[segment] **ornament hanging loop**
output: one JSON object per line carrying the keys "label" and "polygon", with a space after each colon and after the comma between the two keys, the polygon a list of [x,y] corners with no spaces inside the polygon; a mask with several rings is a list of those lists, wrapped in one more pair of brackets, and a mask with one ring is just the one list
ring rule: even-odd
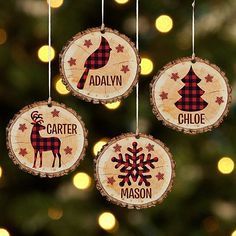
{"label": "ornament hanging loop", "polygon": [[[136,137],[138,140],[139,136],[139,83],[137,83],[136,88]],[[139,0],[136,0],[136,48],[138,52],[139,50]]]}
{"label": "ornament hanging loop", "polygon": [[48,99],[48,107],[52,107],[52,98],[50,96]]}
{"label": "ornament hanging loop", "polygon": [[106,0],[102,0],[102,11],[101,15],[102,19],[100,20],[102,20],[101,29],[101,33],[105,33],[105,25],[104,21],[105,9],[105,5],[104,1]]}
{"label": "ornament hanging loop", "polygon": [[52,97],[51,93],[52,95],[51,87],[52,81],[51,58],[51,27],[52,22],[51,21],[51,0],[49,0],[48,5],[48,106],[51,107],[52,105]]}
{"label": "ornament hanging loop", "polygon": [[104,34],[105,32],[105,25],[106,24],[102,23],[101,28],[101,33]]}
{"label": "ornament hanging loop", "polygon": [[192,63],[195,63],[196,62],[195,57],[196,57],[195,52],[195,0],[194,0],[192,4]]}

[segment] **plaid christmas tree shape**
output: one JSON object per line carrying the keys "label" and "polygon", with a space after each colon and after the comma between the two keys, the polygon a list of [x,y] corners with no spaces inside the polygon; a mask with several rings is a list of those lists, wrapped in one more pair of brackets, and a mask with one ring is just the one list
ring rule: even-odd
{"label": "plaid christmas tree shape", "polygon": [[178,92],[181,96],[181,97],[175,104],[175,105],[179,110],[184,111],[192,112],[199,111],[203,110],[208,104],[206,101],[201,98],[201,97],[205,92],[198,85],[201,81],[201,79],[197,76],[193,70],[192,66],[187,74],[181,81],[186,85]]}

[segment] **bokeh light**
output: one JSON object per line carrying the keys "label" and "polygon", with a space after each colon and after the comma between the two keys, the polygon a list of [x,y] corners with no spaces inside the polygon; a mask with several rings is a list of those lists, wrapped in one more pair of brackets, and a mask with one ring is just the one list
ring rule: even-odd
{"label": "bokeh light", "polygon": [[109,110],[114,110],[120,107],[121,103],[120,101],[116,101],[116,102],[105,104],[106,108],[111,109]]}
{"label": "bokeh light", "polygon": [[170,31],[173,27],[173,21],[171,17],[167,15],[162,15],[157,18],[155,23],[156,29],[162,33],[166,33]]}
{"label": "bokeh light", "polygon": [[0,165],[0,179],[2,176],[2,172],[3,174],[2,168]]}
{"label": "bokeh light", "polygon": [[116,3],[120,4],[124,4],[129,2],[129,0],[115,0]]}
{"label": "bokeh light", "polygon": [[80,172],[76,174],[73,178],[73,185],[78,189],[83,190],[88,189],[91,185],[91,178],[88,174],[83,172]]}
{"label": "bokeh light", "polygon": [[236,236],[236,230],[234,230],[231,235],[232,236]]}
{"label": "bokeh light", "polygon": [[4,44],[6,42],[7,38],[7,34],[5,30],[0,28],[0,45]]}
{"label": "bokeh light", "polygon": [[227,157],[225,157],[221,158],[218,162],[218,170],[223,174],[230,174],[234,169],[234,162],[231,158]]}
{"label": "bokeh light", "polygon": [[[49,62],[49,46],[47,45],[43,45],[43,46],[39,48],[38,52],[38,56],[41,61],[44,62]],[[55,56],[55,51],[53,47],[51,47],[50,58],[50,60],[53,60]]]}
{"label": "bokeh light", "polygon": [[56,83],[55,86],[56,89],[58,93],[62,95],[66,95],[70,93],[69,92],[65,85],[63,83],[61,78],[59,78]]}
{"label": "bokeh light", "polygon": [[102,139],[96,143],[95,144],[93,148],[93,152],[95,156],[96,154],[97,156],[98,152],[100,152],[102,148],[108,141],[108,139],[104,138]]}
{"label": "bokeh light", "polygon": [[10,234],[6,229],[2,228],[0,228],[0,236],[10,236]]}
{"label": "bokeh light", "polygon": [[150,74],[153,70],[153,63],[151,59],[147,58],[142,58],[141,61],[141,73],[142,75],[146,75]]}
{"label": "bokeh light", "polygon": [[115,229],[116,225],[116,219],[114,215],[112,213],[108,212],[104,212],[99,216],[98,221],[98,223],[101,228],[107,231],[111,231]]}
{"label": "bokeh light", "polygon": [[63,214],[63,210],[58,208],[49,208],[48,210],[48,214],[49,218],[51,218],[53,220],[58,220],[62,218]]}
{"label": "bokeh light", "polygon": [[51,8],[59,8],[61,5],[62,7],[62,5],[64,1],[65,0],[47,0],[48,5],[50,3]]}

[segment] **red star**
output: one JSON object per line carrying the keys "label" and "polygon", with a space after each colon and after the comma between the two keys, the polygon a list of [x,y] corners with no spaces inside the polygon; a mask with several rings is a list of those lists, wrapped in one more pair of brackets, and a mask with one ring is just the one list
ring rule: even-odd
{"label": "red star", "polygon": [[19,130],[21,130],[23,132],[27,129],[26,124],[19,124]]}
{"label": "red star", "polygon": [[122,146],[118,144],[117,144],[113,147],[115,152],[121,152],[121,148]]}
{"label": "red star", "polygon": [[117,53],[122,52],[123,52],[124,48],[125,47],[120,44],[116,47]]}
{"label": "red star", "polygon": [[219,104],[220,106],[223,102],[224,103],[223,97],[217,97],[215,102]]}
{"label": "red star", "polygon": [[59,117],[59,112],[61,112],[55,109],[50,113],[54,116],[52,117]]}
{"label": "red star", "polygon": [[156,176],[158,180],[158,181],[163,180],[164,180],[164,173],[157,172],[159,173],[156,175]]}
{"label": "red star", "polygon": [[23,156],[23,157],[29,153],[27,152],[26,148],[20,148],[20,150],[19,155]]}
{"label": "red star", "polygon": [[131,70],[129,69],[128,65],[122,65],[122,67],[121,71],[125,73],[125,74],[129,71]]}
{"label": "red star", "polygon": [[68,145],[64,150],[66,155],[68,154],[72,154],[72,147],[71,149]]}
{"label": "red star", "polygon": [[88,48],[93,45],[90,39],[89,40],[85,40],[84,45],[85,46]]}
{"label": "red star", "polygon": [[114,178],[115,177],[108,177],[107,179],[107,183],[112,185],[116,182]]}
{"label": "red star", "polygon": [[154,151],[154,145],[152,145],[149,143],[146,147],[146,149],[149,151],[147,152]]}
{"label": "red star", "polygon": [[178,74],[179,73],[172,73],[171,78],[172,79],[175,81],[176,81],[180,78]]}
{"label": "red star", "polygon": [[213,82],[213,80],[214,76],[212,76],[209,74],[205,77],[207,84],[209,82]]}
{"label": "red star", "polygon": [[70,66],[70,67],[74,65],[76,65],[76,59],[71,57],[69,61],[68,62]]}
{"label": "red star", "polygon": [[167,93],[163,91],[159,96],[160,96],[162,100],[168,99],[168,93]]}

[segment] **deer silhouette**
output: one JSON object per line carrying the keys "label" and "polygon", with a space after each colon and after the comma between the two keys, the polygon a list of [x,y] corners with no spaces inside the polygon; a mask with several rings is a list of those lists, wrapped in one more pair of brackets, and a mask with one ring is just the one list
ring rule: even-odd
{"label": "deer silhouette", "polygon": [[53,168],[55,165],[56,158],[58,155],[59,161],[59,169],[61,166],[61,156],[60,152],[61,142],[59,138],[55,137],[41,137],[40,133],[38,133],[46,128],[41,124],[45,122],[44,121],[42,115],[38,111],[34,111],[31,113],[31,117],[33,122],[31,123],[33,126],[31,134],[31,143],[34,149],[34,161],[33,168],[36,168],[37,155],[40,154],[40,169],[42,166],[42,156],[43,152],[48,151],[52,151],[54,158],[52,166]]}

